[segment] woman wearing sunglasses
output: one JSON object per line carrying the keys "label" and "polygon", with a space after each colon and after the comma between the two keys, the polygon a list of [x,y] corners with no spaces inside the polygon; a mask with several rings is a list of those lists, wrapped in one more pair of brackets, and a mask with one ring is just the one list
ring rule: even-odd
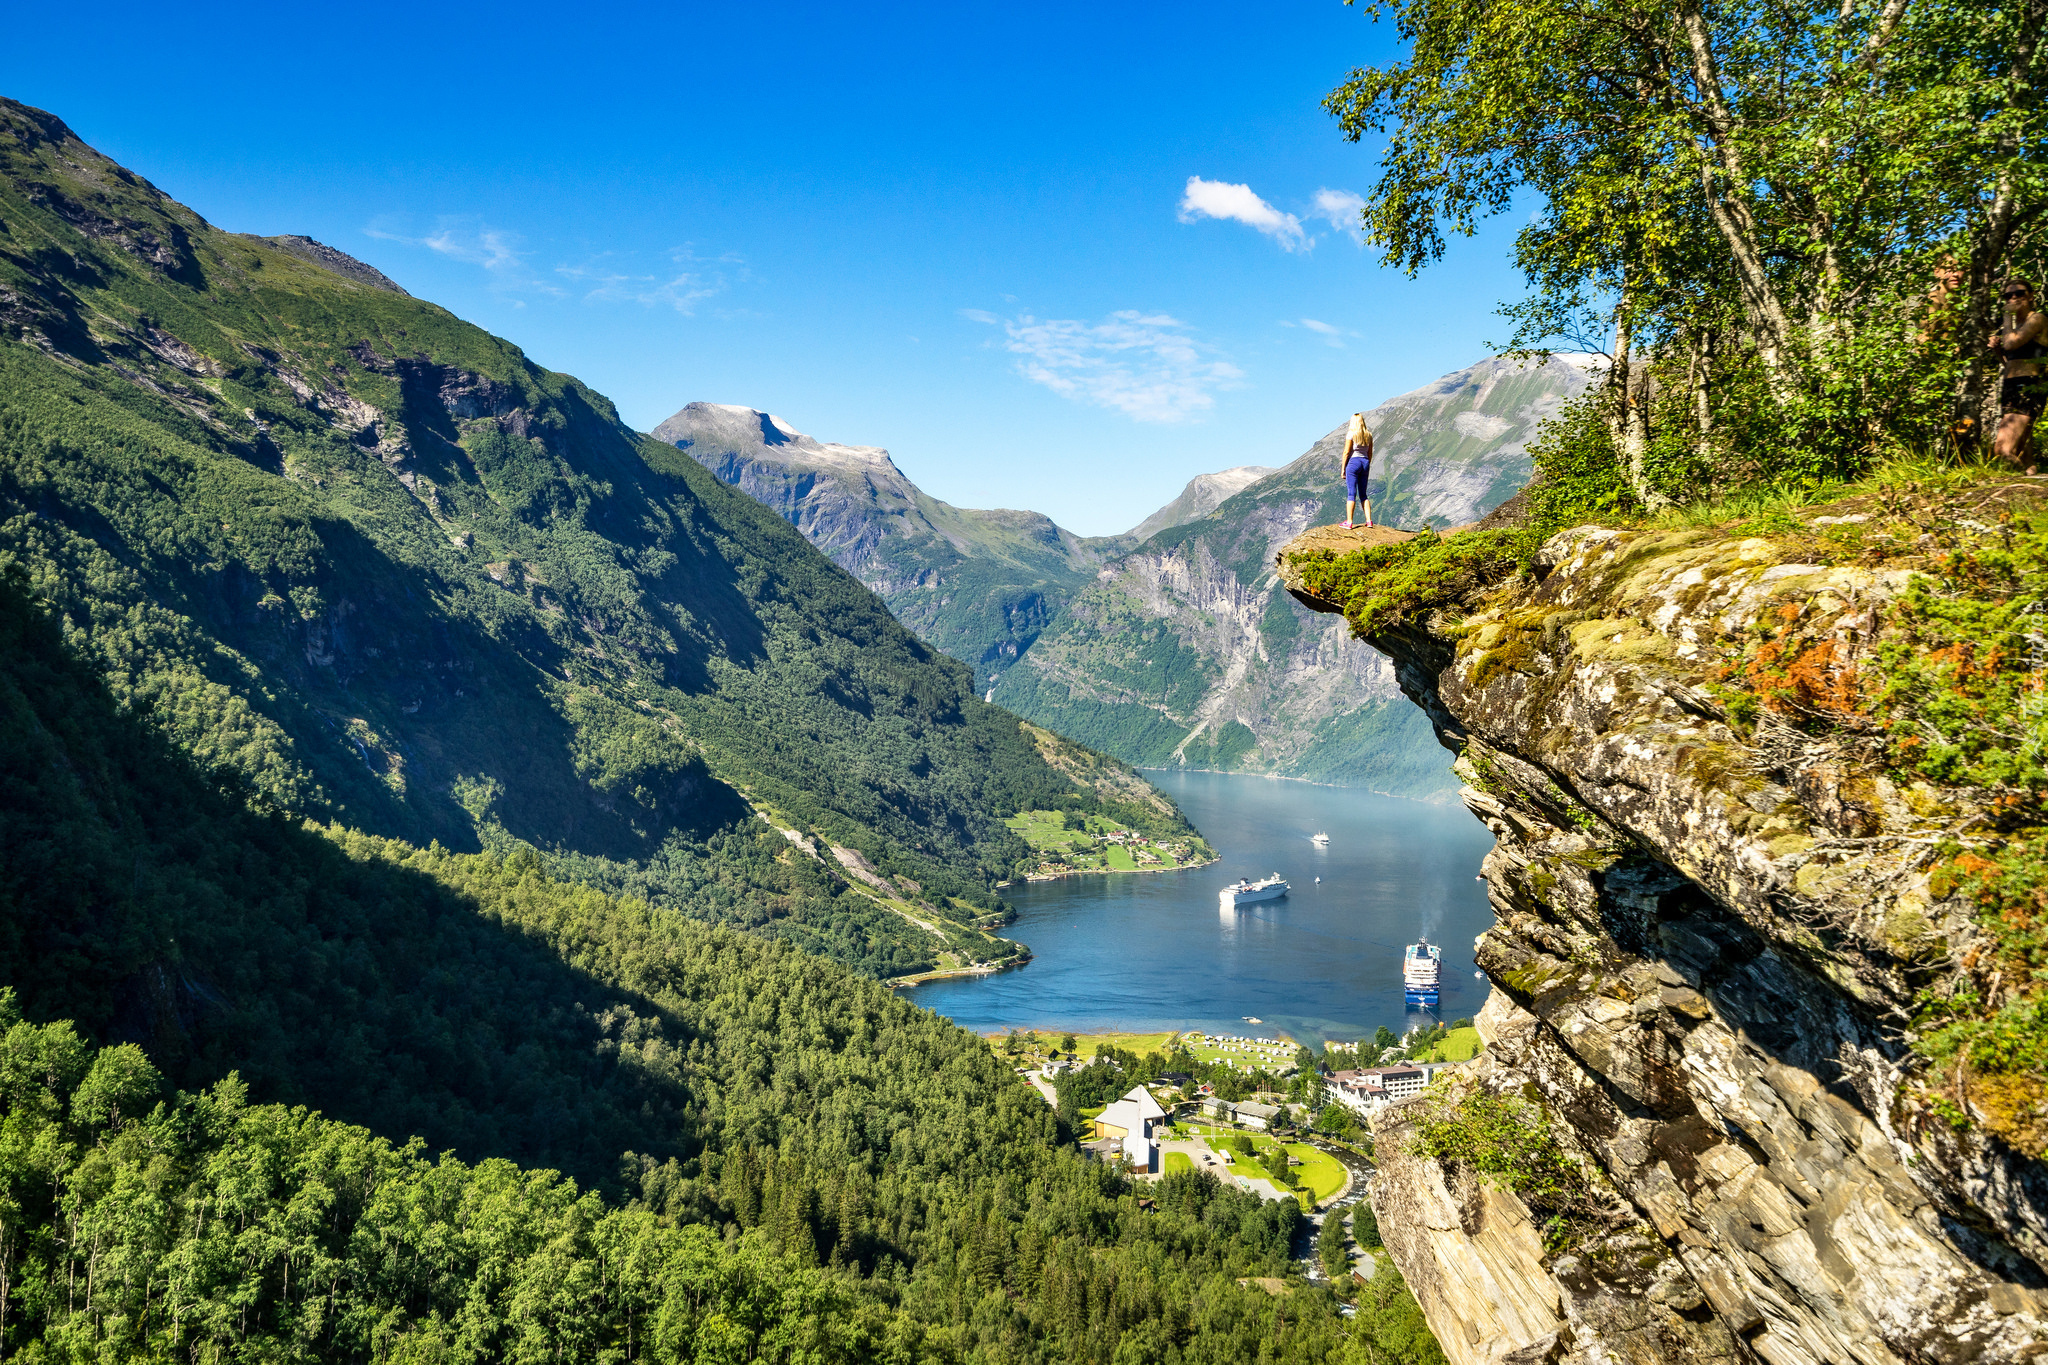
{"label": "woman wearing sunglasses", "polygon": [[[2002,356],[2001,417],[1994,441],[1994,452],[2001,461],[2018,468],[2029,450],[2030,430],[2048,401],[2048,378],[2043,375],[2042,356],[2048,356],[2048,345],[2044,345],[2044,332],[2048,332],[2048,315],[2034,309],[2033,289],[2029,281],[2011,278],[2001,293],[2006,323],[1990,336],[1989,347]],[[2036,473],[2036,463],[2029,457],[2024,467],[2027,474]]]}

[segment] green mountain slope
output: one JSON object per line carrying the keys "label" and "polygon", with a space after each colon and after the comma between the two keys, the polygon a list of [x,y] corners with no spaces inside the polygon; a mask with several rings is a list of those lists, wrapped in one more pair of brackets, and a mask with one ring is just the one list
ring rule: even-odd
{"label": "green mountain slope", "polygon": [[207,774],[107,690],[13,575],[0,575],[0,1180],[0,1353],[12,1359],[544,1360],[1108,1360],[1129,1336],[1205,1360],[1324,1361],[1365,1337],[1326,1294],[1299,1284],[1286,1305],[1238,1279],[1289,1274],[1299,1212],[1190,1174],[1153,1189],[1157,1211],[1140,1211],[1127,1181],[1064,1144],[1053,1110],[980,1040],[847,969],[783,945],[547,877],[530,849],[509,857],[428,850],[252,811],[231,772]]}
{"label": "green mountain slope", "polygon": [[[786,937],[885,976],[1015,953],[982,930],[1002,909],[988,889],[1028,852],[1000,817],[1075,796],[1011,717],[980,702],[968,669],[931,651],[778,518],[673,448],[631,433],[603,397],[327,249],[224,233],[81,143],[53,116],[0,102],[0,559],[21,566],[119,696],[207,764],[233,771],[256,802],[381,836],[464,849],[535,846],[566,874]],[[890,878],[888,895],[848,873],[837,846]]]}
{"label": "green mountain slope", "polygon": [[[1385,658],[1348,640],[1343,626],[1303,609],[1279,589],[1272,562],[1275,549],[1311,525],[1341,520],[1344,504],[1336,473],[1341,427],[1287,467],[1249,484],[1200,518],[1159,531],[1079,592],[989,694],[1025,718],[1135,764],[1262,772],[1421,797],[1445,797],[1457,786],[1424,718],[1401,698]],[[1383,404],[1367,415],[1376,436],[1373,513],[1383,525],[1442,527],[1475,519],[1522,487],[1531,473],[1525,446],[1539,424],[1587,382],[1585,365],[1559,357],[1539,366],[1489,360]]]}

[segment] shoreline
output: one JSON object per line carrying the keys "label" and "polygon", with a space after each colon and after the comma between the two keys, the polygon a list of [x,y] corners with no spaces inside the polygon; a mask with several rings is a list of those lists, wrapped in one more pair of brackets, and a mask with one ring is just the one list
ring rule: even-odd
{"label": "shoreline", "polygon": [[[1207,1034],[1209,1030],[1200,1025],[1183,1025],[1167,1028],[1137,1029],[1098,1029],[1064,1025],[1015,1025],[1016,1032],[1054,1038],[1070,1032],[1084,1043],[1092,1042],[1119,1045],[1116,1040],[1162,1038],[1165,1046],[1178,1039]],[[1240,1017],[1238,1027],[1263,1031],[1258,1033],[1236,1035],[1246,1037],[1270,1036],[1282,1043],[1300,1046],[1300,1041],[1289,1031],[1267,1022],[1254,1023]],[[1011,1028],[1006,1027],[994,1030],[974,1030],[983,1039],[999,1042],[1010,1036]]]}
{"label": "shoreline", "polygon": [[1441,797],[1428,797],[1386,792],[1376,788],[1324,782],[1281,774],[1193,768],[1182,766],[1154,766],[1132,765],[1138,772],[1177,773],[1198,773],[1212,775],[1252,778],[1314,786],[1329,790],[1362,792],[1388,799],[1404,800],[1427,806],[1445,806],[1458,800],[1456,787]]}
{"label": "shoreline", "polygon": [[[1149,874],[1193,870],[1220,862],[1220,855],[1202,862],[1178,864],[1171,867],[1095,868],[1073,869],[1064,872],[1026,875],[1022,880],[1027,883],[1052,881],[1081,876]],[[1007,885],[1013,885],[1017,879],[1013,878]]]}
{"label": "shoreline", "polygon": [[1033,955],[1027,953],[1021,957],[994,964],[979,964],[974,966],[941,970],[888,979],[882,983],[890,989],[909,988],[940,980],[989,976],[1023,967],[1033,960]]}

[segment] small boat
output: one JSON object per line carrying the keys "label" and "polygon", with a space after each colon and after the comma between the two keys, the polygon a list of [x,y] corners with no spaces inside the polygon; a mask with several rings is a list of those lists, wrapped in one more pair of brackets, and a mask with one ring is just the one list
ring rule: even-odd
{"label": "small boat", "polygon": [[1318,846],[1327,846],[1330,841],[1329,835],[1325,832],[1319,832],[1311,836],[1311,841]]}
{"label": "small boat", "polygon": [[1419,942],[1407,946],[1403,961],[1404,993],[1408,1005],[1432,1008],[1440,1001],[1441,948],[1428,944],[1425,936],[1419,936]]}
{"label": "small boat", "polygon": [[1314,883],[1319,885],[1321,881],[1320,875],[1314,878]]}
{"label": "small boat", "polygon": [[1224,904],[1237,905],[1279,898],[1288,894],[1291,886],[1276,873],[1256,882],[1244,880],[1223,889],[1219,894],[1219,898]]}

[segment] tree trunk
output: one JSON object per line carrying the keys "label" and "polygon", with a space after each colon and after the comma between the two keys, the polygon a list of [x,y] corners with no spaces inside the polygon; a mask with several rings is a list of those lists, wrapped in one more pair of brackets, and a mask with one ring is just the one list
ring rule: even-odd
{"label": "tree trunk", "polygon": [[1705,21],[1696,0],[1684,0],[1678,15],[1687,40],[1693,80],[1705,109],[1709,147],[1698,147],[1702,187],[1709,215],[1728,248],[1748,321],[1772,392],[1781,403],[1791,400],[1799,387],[1792,353],[1793,327],[1765,267],[1754,218],[1745,195],[1749,177],[1736,136],[1737,122],[1723,89]]}
{"label": "tree trunk", "polygon": [[1632,355],[1632,326],[1624,281],[1623,301],[1617,309],[1613,360],[1609,375],[1612,399],[1608,417],[1609,431],[1625,475],[1639,502],[1648,510],[1660,510],[1671,505],[1671,500],[1650,485],[1644,468],[1647,453],[1649,378],[1647,366],[1635,366]]}

